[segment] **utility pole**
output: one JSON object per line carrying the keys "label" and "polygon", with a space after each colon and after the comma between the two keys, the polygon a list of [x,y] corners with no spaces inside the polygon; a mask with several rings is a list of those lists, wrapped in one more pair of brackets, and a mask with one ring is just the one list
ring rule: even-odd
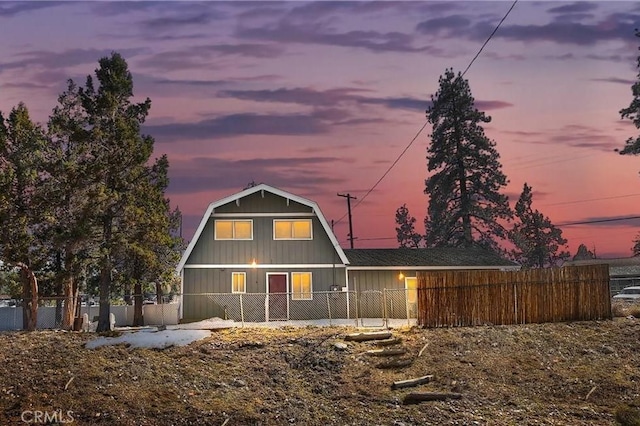
{"label": "utility pole", "polygon": [[357,199],[356,197],[352,196],[349,193],[345,194],[341,194],[339,193],[336,195],[347,198],[348,215],[349,223],[349,234],[350,248],[353,249],[354,247],[354,240],[352,224],[351,204],[350,201],[352,199]]}

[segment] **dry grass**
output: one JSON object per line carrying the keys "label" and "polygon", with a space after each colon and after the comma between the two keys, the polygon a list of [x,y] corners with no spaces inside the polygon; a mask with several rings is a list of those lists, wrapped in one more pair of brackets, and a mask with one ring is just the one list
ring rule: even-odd
{"label": "dry grass", "polygon": [[[380,370],[374,366],[381,360],[364,354],[373,344],[348,342],[344,351],[335,346],[350,329],[338,328],[231,329],[214,333],[212,337],[187,346],[162,350],[132,349],[121,346],[87,350],[83,345],[94,335],[55,331],[0,333],[0,424],[18,424],[24,410],[72,410],[76,424],[133,425],[292,425],[403,425],[478,424],[511,425],[543,424],[556,425],[589,425],[634,424],[640,399],[639,340],[640,320],[625,317],[609,321],[490,327],[394,330],[414,363],[403,369]],[[460,392],[463,399],[402,406],[403,396],[414,391]],[[415,388],[391,390],[393,381],[434,374],[434,381]]]}

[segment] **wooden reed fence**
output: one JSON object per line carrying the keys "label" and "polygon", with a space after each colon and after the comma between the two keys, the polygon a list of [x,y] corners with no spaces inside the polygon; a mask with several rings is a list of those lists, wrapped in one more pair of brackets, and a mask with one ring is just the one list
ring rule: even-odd
{"label": "wooden reed fence", "polygon": [[543,269],[534,269],[515,271],[475,270],[447,271],[418,271],[418,325],[425,327],[497,325],[606,319],[612,318],[608,264]]}

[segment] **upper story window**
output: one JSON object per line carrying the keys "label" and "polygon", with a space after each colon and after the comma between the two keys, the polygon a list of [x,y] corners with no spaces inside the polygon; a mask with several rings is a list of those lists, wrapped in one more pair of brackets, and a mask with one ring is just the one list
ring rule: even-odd
{"label": "upper story window", "polygon": [[215,240],[253,240],[253,224],[252,220],[215,220]]}
{"label": "upper story window", "polygon": [[274,219],[274,240],[312,240],[312,219],[282,220]]}

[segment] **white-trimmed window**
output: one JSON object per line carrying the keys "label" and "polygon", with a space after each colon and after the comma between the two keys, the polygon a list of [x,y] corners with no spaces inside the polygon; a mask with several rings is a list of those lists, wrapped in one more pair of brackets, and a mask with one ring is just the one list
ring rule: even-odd
{"label": "white-trimmed window", "polygon": [[312,240],[312,219],[284,220],[274,219],[274,240]]}
{"label": "white-trimmed window", "polygon": [[253,240],[253,224],[252,220],[215,220],[215,240]]}
{"label": "white-trimmed window", "polygon": [[292,300],[312,300],[312,272],[291,272],[292,290]]}
{"label": "white-trimmed window", "polygon": [[232,272],[232,293],[246,293],[246,272]]}

